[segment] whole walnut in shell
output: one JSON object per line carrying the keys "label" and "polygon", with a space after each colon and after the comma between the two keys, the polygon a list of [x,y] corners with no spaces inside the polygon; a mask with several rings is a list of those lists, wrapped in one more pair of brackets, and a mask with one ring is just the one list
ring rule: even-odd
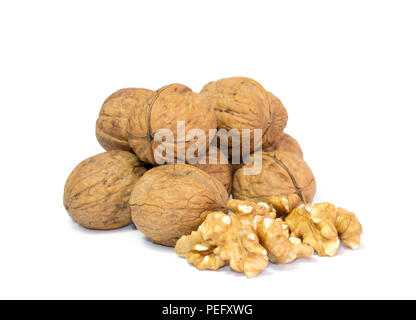
{"label": "whole walnut in shell", "polygon": [[[227,157],[222,153],[220,149],[213,146],[209,146],[215,151],[211,152],[216,156],[213,157],[214,163],[210,163],[210,155],[208,150],[204,158],[205,163],[198,162],[192,165],[204,171],[221,182],[224,186],[230,195],[232,188],[232,178],[233,180],[232,172],[232,168],[228,161]],[[225,160],[226,163],[222,163],[222,159]],[[221,154],[222,158],[221,160]]]}
{"label": "whole walnut in shell", "polygon": [[128,141],[127,129],[129,116],[131,112],[140,101],[142,99],[152,94],[151,90],[136,88],[127,88],[117,91],[108,97],[103,104],[98,118],[96,122],[96,136],[98,141],[105,150],[120,150],[131,151]]}
{"label": "whole walnut in shell", "polygon": [[175,246],[176,241],[183,235],[187,235],[198,228],[210,211],[226,211],[226,205],[228,198],[228,194],[221,182],[191,165],[183,164],[170,164],[156,167],[146,172],[133,188],[129,202],[131,209],[133,221],[138,229],[154,242],[168,246]]}
{"label": "whole walnut in shell", "polygon": [[64,193],[64,206],[73,220],[77,223],[87,228],[104,230],[122,227],[131,223],[131,215],[128,203],[130,196],[132,186],[143,174],[146,170],[138,160],[136,156],[129,152],[119,150],[115,150],[96,155],[81,162],[72,172],[66,181]]}
{"label": "whole walnut in shell", "polygon": [[303,152],[298,142],[291,136],[285,133],[282,136],[274,140],[272,145],[268,148],[262,151],[265,151],[263,152],[275,151],[279,151],[292,153],[296,155],[301,158],[303,158]]}
{"label": "whole walnut in shell", "polygon": [[[179,84],[171,84],[160,89],[155,92],[146,99],[142,100],[130,115],[128,127],[128,140],[131,147],[141,161],[153,164],[153,165],[160,164],[155,157],[155,150],[157,155],[165,157],[172,156],[172,160],[167,163],[185,163],[185,156],[186,152],[190,147],[198,142],[198,146],[202,147],[203,142],[206,151],[211,141],[209,134],[209,129],[216,129],[217,125],[216,115],[212,106],[209,102],[203,95],[193,92],[186,86]],[[174,142],[163,141],[173,148],[172,152],[157,152],[157,147],[163,142],[155,140],[155,134],[159,129],[168,130],[173,134]],[[198,130],[204,134],[204,139],[194,139],[194,137],[186,137],[192,129]],[[185,127],[185,137],[178,136],[178,127],[180,120]]]}
{"label": "whole walnut in shell", "polygon": [[302,202],[311,203],[316,191],[316,183],[312,172],[304,160],[291,153],[275,151],[276,152],[262,152],[262,163],[261,172],[256,175],[248,175],[244,174],[244,169],[253,167],[253,164],[246,165],[237,170],[234,175],[233,184],[233,196],[235,199],[248,200],[259,202],[268,202],[272,196],[283,196],[295,195],[299,197]]}
{"label": "whole walnut in shell", "polygon": [[[222,79],[206,84],[201,91],[213,104],[218,120],[218,129],[224,129],[228,131],[232,129],[237,129],[235,136],[239,142],[244,128],[250,130],[250,151],[253,151],[259,143],[265,148],[269,147],[277,137],[280,137],[287,123],[288,116],[285,108],[279,99],[269,92],[264,89],[259,83],[252,79],[241,77],[234,77]],[[255,140],[253,130],[256,129],[262,129],[261,141]],[[231,137],[228,141],[227,146],[231,149]],[[239,148],[239,145],[233,144],[232,148]]]}

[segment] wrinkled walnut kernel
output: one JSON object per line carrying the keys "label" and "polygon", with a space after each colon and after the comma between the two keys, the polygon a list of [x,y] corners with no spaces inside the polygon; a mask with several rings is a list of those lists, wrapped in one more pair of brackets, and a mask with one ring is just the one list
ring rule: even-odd
{"label": "wrinkled walnut kernel", "polygon": [[333,256],[337,254],[340,244],[339,237],[344,244],[353,249],[357,249],[360,244],[360,235],[362,232],[362,227],[357,218],[353,213],[341,208],[337,208],[332,204],[323,202],[314,205],[310,204],[302,205],[292,211],[286,219],[292,233],[302,239],[304,243],[309,245],[314,248],[318,255],[323,256]]}
{"label": "wrinkled walnut kernel", "polygon": [[[227,205],[229,209],[233,211],[239,218],[242,222],[253,227],[263,246],[268,252],[269,258],[272,263],[284,264],[292,262],[293,260],[305,257],[309,257],[313,255],[313,249],[308,246],[302,244],[300,240],[294,237],[290,237],[288,225],[280,219],[275,219],[276,213],[274,209],[269,205],[265,203],[256,203],[247,201],[235,200],[230,200]],[[250,213],[248,208],[251,208]]]}
{"label": "wrinkled walnut kernel", "polygon": [[[263,270],[267,266],[268,260],[266,251],[260,244],[251,227],[240,223],[239,219],[233,214],[227,215],[222,212],[213,212],[208,214],[205,220],[198,229],[187,236],[182,236],[176,243],[175,250],[178,255],[185,256],[191,264],[202,270],[208,269],[215,270],[227,264],[234,270],[238,272],[243,272],[247,277],[251,277],[255,276]],[[207,249],[201,251],[195,249],[203,247]]]}
{"label": "wrinkled walnut kernel", "polygon": [[319,256],[333,256],[337,254],[340,243],[337,231],[333,223],[333,217],[328,217],[320,211],[314,212],[311,206],[306,206],[302,205],[291,212],[285,220],[294,236],[302,239],[303,243],[313,248]]}
{"label": "wrinkled walnut kernel", "polygon": [[362,227],[360,223],[354,213],[349,212],[342,208],[337,208],[336,227],[340,237],[341,241],[347,246],[352,249],[357,249],[360,245],[360,236],[362,232]]}
{"label": "wrinkled walnut kernel", "polygon": [[298,195],[299,194],[288,194],[290,195],[274,196],[269,199],[269,200],[273,207],[276,211],[278,217],[284,217],[288,215],[293,209],[299,206],[302,202],[302,201]]}

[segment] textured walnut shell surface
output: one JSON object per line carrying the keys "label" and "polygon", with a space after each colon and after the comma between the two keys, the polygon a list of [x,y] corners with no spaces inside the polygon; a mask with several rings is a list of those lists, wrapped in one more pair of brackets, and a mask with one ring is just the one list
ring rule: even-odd
{"label": "textured walnut shell surface", "polygon": [[223,153],[223,156],[228,163],[221,163],[221,149],[211,146],[209,147],[214,149],[214,153],[216,156],[216,163],[209,163],[209,152],[207,151],[205,162],[205,164],[200,163],[192,164],[196,167],[202,170],[218,180],[222,183],[229,194],[231,193],[232,187],[233,172],[231,166],[228,162],[226,157]]}
{"label": "textured walnut shell surface", "polygon": [[73,220],[77,223],[87,228],[104,230],[109,229],[113,229],[125,226],[131,222],[131,215],[128,203],[130,196],[132,186],[137,180],[146,170],[139,162],[136,156],[130,152],[115,150],[96,155],[81,162],[71,173],[66,182],[64,192],[64,206]]}
{"label": "textured walnut shell surface", "polygon": [[232,164],[231,165],[233,174],[233,176],[235,172],[243,166],[244,166],[244,163],[240,162],[242,163]]}
{"label": "textured walnut shell surface", "polygon": [[316,184],[315,179],[311,170],[304,160],[291,153],[275,151],[276,152],[263,152],[262,157],[262,168],[260,173],[256,175],[244,175],[244,167],[252,167],[252,164],[243,166],[235,172],[233,182],[233,198],[244,200],[249,200],[257,202],[268,202],[270,197],[283,195],[298,194],[300,192],[304,202],[311,203],[316,191]]}
{"label": "textured walnut shell surface", "polygon": [[119,90],[108,97],[103,104],[100,111],[99,116],[96,122],[96,136],[98,141],[105,150],[120,150],[131,151],[128,141],[127,129],[129,116],[131,112],[140,101],[146,97],[152,94],[151,90],[136,88],[128,88]]}
{"label": "textured walnut shell surface", "polygon": [[130,204],[133,221],[138,229],[154,242],[168,246],[175,246],[176,242],[182,235],[186,235],[197,229],[209,212],[214,210],[226,212],[226,206],[228,195],[224,187],[220,182],[203,171],[187,164],[173,164],[160,166],[147,171],[135,185],[131,193]]}
{"label": "textured walnut shell surface", "polygon": [[268,92],[268,96],[270,107],[270,113],[272,121],[269,127],[264,134],[263,139],[263,147],[266,148],[270,146],[274,143],[279,141],[284,133],[283,132],[287,125],[288,115],[286,110],[280,99],[279,99],[274,95],[270,92]]}
{"label": "textured walnut shell surface", "polygon": [[[238,129],[240,138],[242,129],[250,129],[251,139],[251,152],[255,147],[260,141],[254,141],[253,129],[262,129],[263,133],[262,142],[263,147],[269,147],[273,137],[279,136],[286,126],[288,116],[286,110],[279,99],[263,88],[259,83],[252,79],[241,77],[234,77],[222,79],[206,84],[201,91],[213,104],[218,120],[218,128],[227,130]],[[230,147],[230,138],[228,144]]]}
{"label": "textured walnut shell surface", "polygon": [[[156,132],[160,129],[170,129],[174,135],[175,141],[174,150],[174,161],[178,159],[177,147],[179,141],[177,135],[177,121],[185,121],[185,135],[192,129],[200,129],[205,133],[206,141],[206,148],[210,145],[209,133],[209,129],[216,129],[217,125],[217,119],[213,108],[209,101],[202,95],[191,91],[188,87],[180,84],[172,84],[159,89],[136,107],[130,116],[128,127],[128,136],[129,144],[140,160],[149,163],[156,165],[154,152],[160,143],[153,139]],[[197,141],[193,140],[185,141],[185,151]],[[180,161],[185,161],[181,157]]]}
{"label": "textured walnut shell surface", "polygon": [[303,152],[299,144],[296,139],[295,139],[291,136],[285,133],[281,136],[282,137],[275,140],[274,141],[272,146],[262,151],[268,152],[273,151],[279,151],[292,153],[296,155],[301,158],[303,158]]}

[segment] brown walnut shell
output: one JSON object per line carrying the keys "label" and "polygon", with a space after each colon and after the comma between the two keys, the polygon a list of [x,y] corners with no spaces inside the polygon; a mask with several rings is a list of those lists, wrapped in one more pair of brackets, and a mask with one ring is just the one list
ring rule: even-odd
{"label": "brown walnut shell", "polygon": [[182,235],[186,235],[197,229],[204,220],[207,214],[212,211],[226,211],[226,206],[228,195],[222,183],[201,170],[186,164],[172,164],[159,166],[147,171],[134,187],[131,194],[130,203],[133,221],[138,229],[154,242],[168,246],[175,246],[176,242]]}
{"label": "brown walnut shell", "polygon": [[[242,129],[250,129],[250,152],[261,142],[263,148],[269,147],[276,137],[280,136],[286,126],[288,117],[287,112],[280,100],[272,94],[264,89],[259,83],[252,79],[241,77],[224,78],[207,84],[200,91],[213,103],[218,121],[218,129],[224,129],[228,131],[232,129],[238,129],[237,140],[241,140]],[[254,141],[253,129],[262,129],[262,141]],[[231,137],[228,141],[227,147],[231,148]],[[232,145],[233,148],[239,148],[239,145]]]}
{"label": "brown walnut shell", "polygon": [[236,171],[233,181],[233,198],[243,200],[249,200],[257,202],[268,202],[271,196],[285,196],[293,194],[298,195],[304,203],[311,203],[316,191],[316,182],[311,170],[304,160],[291,153],[275,151],[273,152],[262,152],[262,167],[260,173],[256,175],[244,175],[244,168],[253,166],[253,164],[246,165]]}
{"label": "brown walnut shell", "polygon": [[103,230],[114,229],[128,225],[131,221],[131,215],[128,203],[130,196],[132,185],[143,175],[146,170],[138,160],[134,154],[125,151],[115,150],[99,154],[82,161],[72,172],[66,181],[64,193],[64,206],[73,220],[77,223],[87,228]]}
{"label": "brown walnut shell", "polygon": [[221,163],[221,153],[222,153],[220,149],[216,147],[210,146],[210,148],[214,148],[216,156],[216,163],[210,163],[209,158],[209,151],[207,151],[205,158],[205,164],[199,163],[199,162],[192,165],[204,171],[221,182],[224,186],[229,195],[232,189],[232,178],[233,180],[232,172],[232,168],[227,159],[223,153],[223,157],[225,157],[226,163]]}
{"label": "brown walnut shell", "polygon": [[131,112],[140,101],[140,100],[153,93],[151,90],[136,88],[128,88],[119,90],[108,97],[103,104],[100,111],[99,116],[96,122],[96,137],[102,147],[106,150],[120,150],[131,151],[128,141],[127,129],[129,116]]}
{"label": "brown walnut shell", "polygon": [[303,158],[303,152],[298,142],[291,136],[285,133],[284,133],[281,138],[277,139],[273,142],[272,146],[262,151],[265,151],[263,152],[275,151],[279,151],[292,153],[296,155],[301,158]]}
{"label": "brown walnut shell", "polygon": [[128,136],[129,144],[140,160],[155,165],[157,164],[154,153],[160,142],[154,140],[155,133],[160,129],[168,129],[172,131],[175,139],[173,161],[176,163],[178,159],[183,163],[185,159],[178,155],[178,145],[184,143],[185,151],[197,141],[195,140],[183,141],[178,141],[177,132],[177,121],[185,121],[185,135],[192,129],[201,129],[206,135],[205,145],[207,149],[210,143],[209,133],[209,129],[216,129],[217,125],[216,116],[212,106],[209,102],[203,95],[193,92],[186,86],[179,84],[171,84],[158,90],[137,106],[130,115],[128,127]]}

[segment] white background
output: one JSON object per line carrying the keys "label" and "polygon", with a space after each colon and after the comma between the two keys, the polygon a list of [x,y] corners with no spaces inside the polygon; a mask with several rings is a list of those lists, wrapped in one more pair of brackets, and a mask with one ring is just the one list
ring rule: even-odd
{"label": "white background", "polygon": [[[0,91],[1,95],[0,238],[0,298],[109,298],[188,299],[385,298],[415,298],[415,243],[416,215],[415,202],[416,18],[415,1],[211,1],[2,1],[0,5]],[[258,278],[249,279],[226,268],[218,272],[200,272],[174,254],[172,249],[154,245],[132,226],[114,231],[102,232],[87,230],[74,224],[65,211],[62,202],[64,183],[71,170],[82,160],[102,151],[95,138],[95,121],[103,100],[115,90],[125,87],[144,87],[155,89],[171,82],[182,82],[197,91],[208,81],[238,75],[254,78],[282,99],[289,112],[288,132],[299,140],[318,183],[317,201],[329,201],[355,212],[365,228],[362,248],[356,251],[344,249],[334,258],[314,258],[283,266],[270,265]]]}

